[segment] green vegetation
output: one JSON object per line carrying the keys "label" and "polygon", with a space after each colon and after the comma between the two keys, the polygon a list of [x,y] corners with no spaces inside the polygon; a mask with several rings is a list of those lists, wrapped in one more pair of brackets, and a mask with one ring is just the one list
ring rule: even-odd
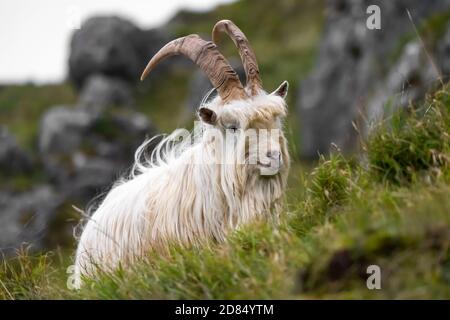
{"label": "green vegetation", "polygon": [[376,133],[369,139],[368,158],[373,173],[381,179],[385,179],[394,183],[416,180],[423,174],[430,178],[442,175],[442,168],[448,167],[450,161],[449,156],[450,137],[448,133],[450,126],[450,109],[444,107],[450,104],[449,94],[445,92],[438,92],[432,100],[418,109],[410,108],[409,114],[401,113],[395,114],[390,122],[390,126],[385,125],[375,129]]}
{"label": "green vegetation", "polygon": [[[174,32],[180,36],[192,33],[198,33],[206,38],[210,39],[212,28],[216,22],[222,19],[231,19],[244,31],[257,55],[260,66],[262,79],[267,90],[273,90],[284,80],[289,80],[294,87],[298,84],[299,76],[307,71],[313,61],[316,46],[323,24],[324,1],[296,1],[288,0],[278,1],[275,5],[272,1],[266,0],[259,1],[257,7],[250,0],[236,2],[228,5],[220,6],[207,13],[196,13],[181,12],[174,19]],[[228,57],[233,57],[239,61],[239,55],[231,40],[223,35],[220,45],[221,51]],[[269,7],[271,14],[266,14]]]}
{"label": "green vegetation", "polygon": [[57,105],[69,105],[75,102],[76,96],[74,90],[69,84],[47,85],[38,85],[29,84],[25,85],[17,85],[0,87],[0,123],[7,125],[17,138],[20,144],[29,149],[33,149],[35,144],[41,117],[48,108]]}
{"label": "green vegetation", "polygon": [[21,192],[29,190],[35,185],[40,182],[46,181],[47,179],[44,174],[42,170],[38,165],[29,172],[13,175],[0,171],[0,180],[1,182],[0,187],[0,191]]}
{"label": "green vegetation", "polygon": [[181,69],[176,69],[156,79],[149,77],[148,83],[143,83],[138,86],[137,93],[137,105],[139,110],[148,116],[152,123],[156,125],[157,129],[164,133],[169,133],[177,128],[188,128],[192,125],[192,121],[194,117],[193,108],[191,110],[187,105],[187,99],[189,87],[189,83],[193,72]]}
{"label": "green vegetation", "polygon": [[[210,299],[251,298],[450,298],[450,169],[448,165],[450,154],[450,95],[448,87],[432,95],[407,116],[398,115],[382,124],[366,139],[367,160],[350,159],[339,154],[321,158],[317,166],[306,176],[297,164],[291,175],[287,209],[278,221],[259,221],[234,232],[225,244],[211,244],[205,247],[185,249],[173,247],[167,256],[152,255],[129,270],[120,270],[112,274],[103,274],[96,281],[91,281],[79,292],[66,289],[66,267],[71,263],[58,254],[35,257],[22,256],[0,266],[0,297],[5,299],[78,298],[126,299],[145,298],[206,298]],[[382,290],[368,290],[366,286],[366,267],[372,264],[380,265],[382,273]],[[409,152],[405,146],[412,146]]]}

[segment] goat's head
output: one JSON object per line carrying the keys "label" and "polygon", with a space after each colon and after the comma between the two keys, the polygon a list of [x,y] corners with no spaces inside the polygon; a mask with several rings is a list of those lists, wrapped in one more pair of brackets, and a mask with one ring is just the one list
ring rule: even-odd
{"label": "goat's head", "polygon": [[[191,35],[173,40],[163,47],[150,61],[141,76],[141,81],[161,61],[169,56],[182,54],[188,57],[204,71],[210,80],[218,94],[216,98],[200,106],[198,113],[201,120],[206,126],[206,130],[218,133],[221,141],[232,142],[232,149],[221,153],[221,161],[224,157],[243,160],[241,167],[250,172],[257,171],[263,176],[274,176],[280,172],[286,172],[289,160],[285,138],[281,128],[283,119],[286,115],[286,108],[285,99],[288,89],[288,84],[285,80],[275,91],[269,94],[263,89],[255,54],[243,32],[232,22],[228,20],[221,20],[214,26],[212,34],[213,42],[204,41],[197,35]],[[216,43],[221,32],[227,33],[238,48],[246,75],[246,87],[242,85],[235,71],[217,48]]]}

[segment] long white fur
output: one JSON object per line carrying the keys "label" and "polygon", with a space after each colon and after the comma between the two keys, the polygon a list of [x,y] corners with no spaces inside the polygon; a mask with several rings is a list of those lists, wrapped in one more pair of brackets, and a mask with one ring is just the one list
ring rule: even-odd
{"label": "long white fur", "polygon": [[[289,157],[284,136],[282,134],[279,146],[284,165],[274,177],[264,177],[259,174],[260,167],[252,164],[224,163],[224,157],[230,157],[230,150],[223,152],[216,146],[223,143],[223,137],[217,137],[217,131],[212,126],[204,124],[203,132],[194,134],[198,138],[196,143],[170,143],[178,131],[162,140],[154,150],[150,158],[144,156],[148,140],[136,152],[133,170],[129,177],[121,180],[114,185],[86,224],[80,238],[76,254],[75,271],[75,287],[81,286],[81,276],[93,277],[98,269],[105,271],[113,270],[120,265],[125,266],[142,257],[152,250],[163,250],[171,243],[183,245],[195,245],[211,239],[220,242],[224,241],[228,232],[260,216],[267,216],[278,213],[283,195],[289,164]],[[223,105],[219,97],[208,103],[207,107],[215,111],[219,118],[225,121],[229,117],[239,122],[243,129],[254,124],[272,129],[281,129],[281,118],[286,115],[286,106],[283,98],[263,92],[258,96],[242,101],[237,101]],[[238,138],[233,152],[238,153],[244,150],[245,139]]]}

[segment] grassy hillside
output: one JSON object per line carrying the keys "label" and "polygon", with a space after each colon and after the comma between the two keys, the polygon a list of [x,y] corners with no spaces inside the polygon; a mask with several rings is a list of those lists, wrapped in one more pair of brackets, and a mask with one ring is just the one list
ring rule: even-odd
{"label": "grassy hillside", "polygon": [[[257,222],[233,233],[227,243],[219,245],[211,244],[204,248],[184,249],[173,247],[169,255],[164,257],[153,255],[130,270],[120,270],[111,275],[103,274],[99,280],[90,282],[79,293],[66,288],[66,268],[70,262],[57,253],[36,257],[23,256],[0,267],[0,297],[5,299],[28,298],[100,298],[104,299],[133,298],[390,298],[450,298],[450,92],[448,87],[429,96],[426,102],[410,110],[409,115],[399,114],[379,126],[364,143],[365,155],[360,159],[348,158],[339,154],[323,159],[307,176],[294,170],[288,194],[288,206],[279,221]],[[373,264],[380,265],[382,277],[382,290],[368,290],[366,286],[366,267]]]}

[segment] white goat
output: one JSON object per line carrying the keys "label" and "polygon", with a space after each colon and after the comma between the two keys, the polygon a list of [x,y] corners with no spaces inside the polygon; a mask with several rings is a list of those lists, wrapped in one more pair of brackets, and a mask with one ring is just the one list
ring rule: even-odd
{"label": "white goat", "polygon": [[[201,106],[198,112],[204,128],[194,143],[169,144],[174,135],[164,139],[153,152],[151,158],[142,160],[147,141],[137,150],[134,168],[130,177],[115,184],[96,210],[86,225],[80,238],[76,254],[75,271],[76,287],[81,285],[81,276],[93,276],[96,269],[112,270],[121,265],[128,265],[152,250],[163,250],[171,243],[186,245],[198,244],[207,240],[224,241],[228,231],[254,219],[278,213],[283,196],[289,167],[289,158],[285,138],[281,130],[282,120],[286,115],[285,97],[289,86],[285,81],[272,94],[267,94],[262,87],[255,55],[242,31],[229,20],[222,20],[216,24],[213,30],[213,41],[216,42],[219,33],[225,31],[238,47],[247,77],[247,86],[243,87],[237,75],[213,42],[206,42],[196,35],[192,35],[174,40],[165,46],[151,59],[141,78],[145,77],[158,62],[171,55],[182,54],[194,61],[208,76],[219,95],[211,101]],[[259,149],[250,142],[248,132],[256,133]],[[260,151],[262,145],[270,147],[262,155]],[[278,131],[278,135],[266,134],[267,130]]]}

